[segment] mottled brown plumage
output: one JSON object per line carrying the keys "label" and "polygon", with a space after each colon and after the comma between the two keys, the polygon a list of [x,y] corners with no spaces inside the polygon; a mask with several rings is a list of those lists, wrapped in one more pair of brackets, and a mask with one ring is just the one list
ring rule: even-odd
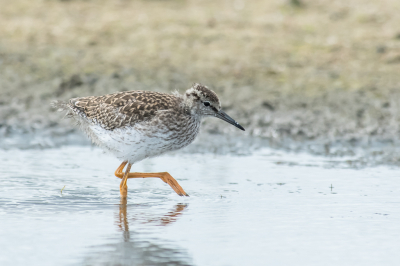
{"label": "mottled brown plumage", "polygon": [[132,126],[137,123],[149,120],[155,116],[157,111],[161,110],[176,109],[182,101],[181,99],[169,94],[147,91],[130,91],[126,92],[119,92],[102,96],[93,96],[76,98],[69,100],[70,106],[88,119],[101,125],[104,129],[111,130],[126,126]]}

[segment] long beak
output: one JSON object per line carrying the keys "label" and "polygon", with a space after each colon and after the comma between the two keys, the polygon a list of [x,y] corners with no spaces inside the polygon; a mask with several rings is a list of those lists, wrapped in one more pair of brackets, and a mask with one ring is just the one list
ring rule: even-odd
{"label": "long beak", "polygon": [[216,117],[221,119],[227,122],[244,131],[245,131],[245,129],[233,119],[223,111],[221,110],[219,111],[217,111],[215,115]]}

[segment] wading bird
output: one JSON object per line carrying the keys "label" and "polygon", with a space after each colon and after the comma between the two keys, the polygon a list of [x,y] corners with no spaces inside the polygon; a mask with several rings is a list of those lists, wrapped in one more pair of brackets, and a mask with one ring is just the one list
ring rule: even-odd
{"label": "wading bird", "polygon": [[115,172],[115,176],[122,179],[120,186],[121,197],[126,197],[128,189],[127,184],[127,178],[138,178],[157,177],[167,183],[179,196],[188,196],[179,184],[168,172],[146,173],[130,172],[132,165],[146,158],[155,157],[170,151],[178,150],[192,143],[198,134],[203,117],[213,116],[221,119],[244,131],[243,127],[221,110],[221,105],[217,95],[207,87],[199,84],[195,84],[182,95],[178,93],[169,94],[147,91],[133,91],[119,92],[102,96],[94,96],[75,98],[65,102],[55,101],[52,105],[62,111],[67,111],[67,116],[74,118],[80,127],[95,144],[115,155],[122,163]]}

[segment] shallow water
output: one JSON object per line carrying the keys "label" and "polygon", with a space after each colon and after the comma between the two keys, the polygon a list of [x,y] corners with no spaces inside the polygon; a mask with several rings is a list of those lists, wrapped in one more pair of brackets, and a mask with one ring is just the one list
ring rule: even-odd
{"label": "shallow water", "polygon": [[133,171],[169,171],[191,197],[180,197],[167,185],[158,179],[129,179],[128,204],[121,204],[119,197],[119,179],[112,175],[119,164],[117,160],[95,148],[70,146],[56,149],[40,150],[9,150],[0,152],[0,265],[398,265],[400,261],[398,246],[400,239],[399,191],[400,187],[398,168],[385,167],[357,169],[348,168],[347,158],[336,159],[264,149],[251,155],[237,156],[206,154],[178,154],[147,160],[134,166]]}

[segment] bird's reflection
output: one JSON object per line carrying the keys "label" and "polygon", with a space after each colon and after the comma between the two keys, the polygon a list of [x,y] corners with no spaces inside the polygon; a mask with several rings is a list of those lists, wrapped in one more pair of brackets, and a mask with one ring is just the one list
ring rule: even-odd
{"label": "bird's reflection", "polygon": [[182,266],[193,265],[192,259],[187,250],[177,244],[173,241],[166,239],[159,239],[152,236],[140,227],[165,226],[174,222],[183,212],[187,208],[186,204],[176,204],[171,211],[159,214],[164,205],[145,204],[131,204],[127,205],[126,199],[121,199],[118,209],[115,215],[115,223],[119,229],[124,233],[122,240],[118,232],[116,239],[110,237],[108,243],[93,247],[91,247],[92,251],[85,256],[83,265],[150,265],[159,266],[171,265]]}
{"label": "bird's reflection", "polygon": [[140,212],[131,213],[129,220],[128,219],[127,201],[126,197],[121,199],[119,206],[119,213],[117,218],[116,223],[120,230],[123,232],[125,241],[127,241],[130,239],[129,222],[134,222],[142,224],[151,224],[157,226],[165,226],[176,221],[178,217],[182,215],[183,211],[188,207],[188,204],[184,204],[180,203],[175,205],[173,210],[168,212],[163,215],[150,215],[144,211]]}

